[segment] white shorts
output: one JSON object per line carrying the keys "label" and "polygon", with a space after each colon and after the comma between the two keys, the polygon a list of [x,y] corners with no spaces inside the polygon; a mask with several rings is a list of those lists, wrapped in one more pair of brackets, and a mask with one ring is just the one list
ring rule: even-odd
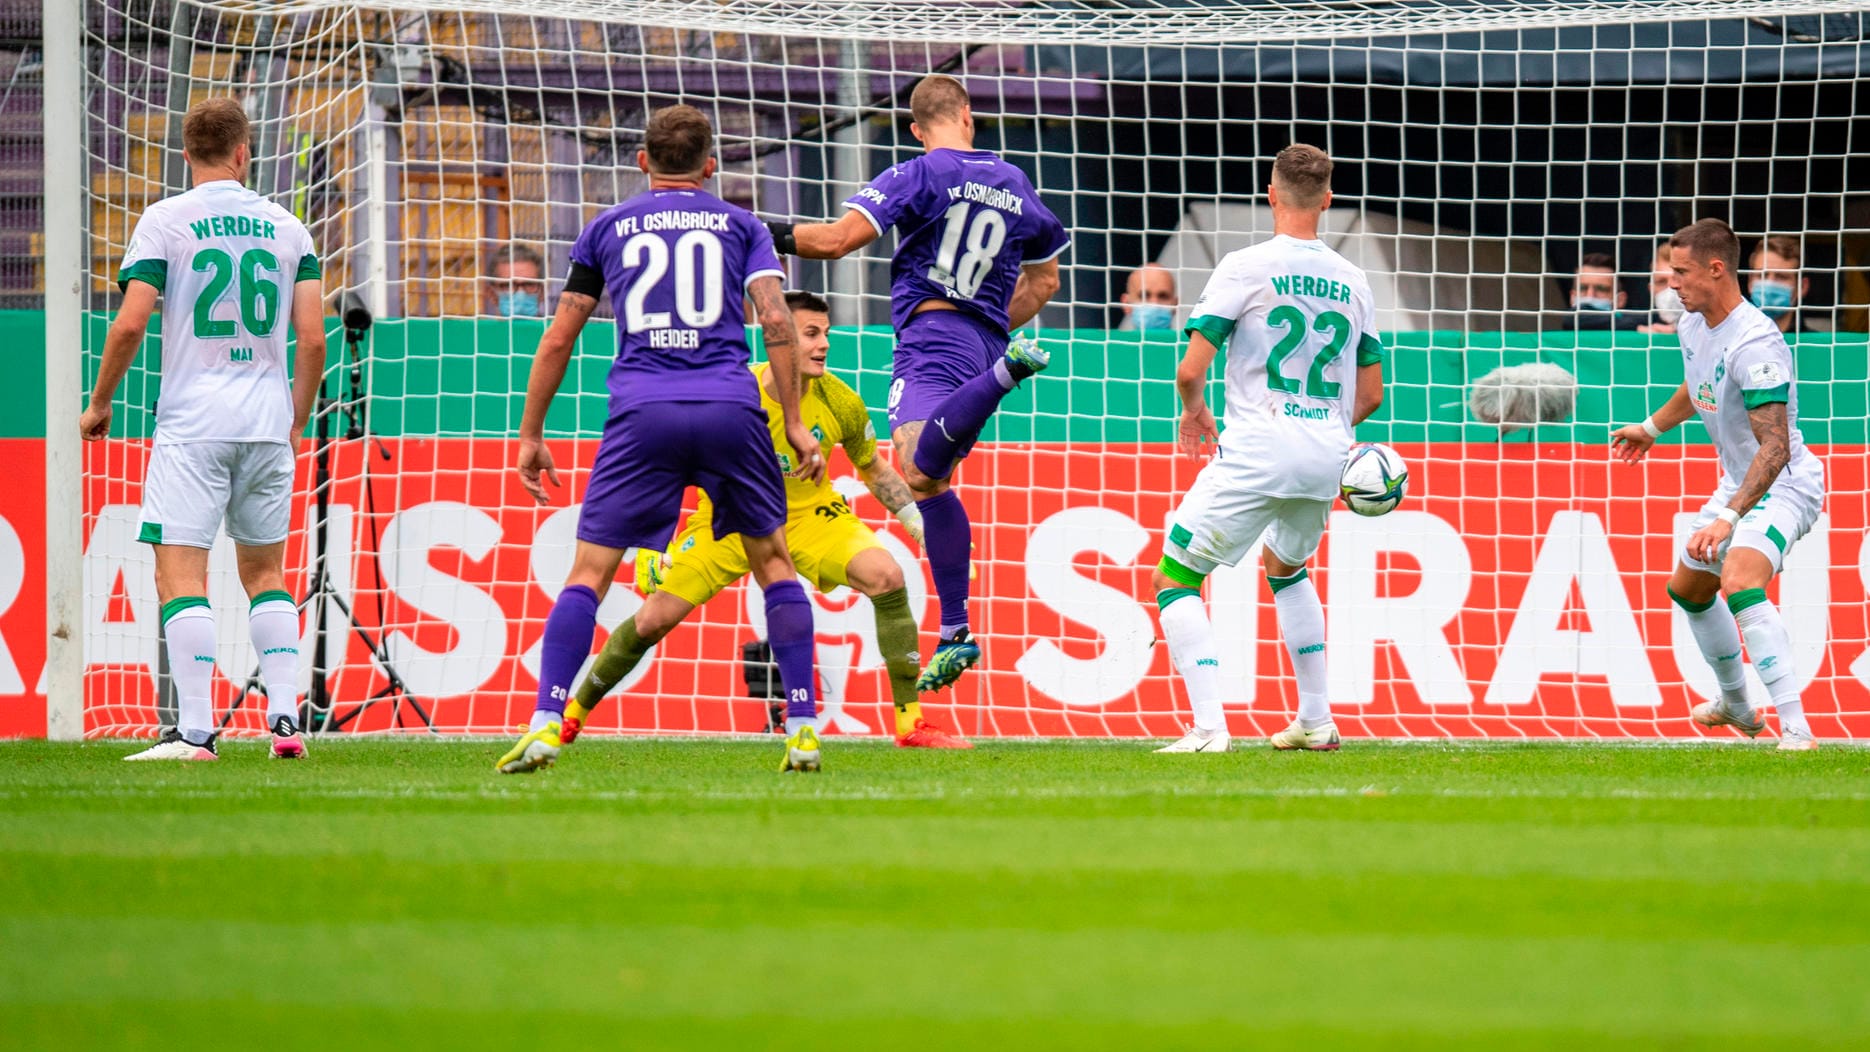
{"label": "white shorts", "polygon": [[[1679,557],[1682,565],[1718,576],[1722,571],[1727,552],[1734,547],[1757,550],[1768,557],[1776,574],[1782,569],[1785,553],[1814,526],[1822,509],[1822,499],[1790,489],[1776,489],[1768,492],[1737,524],[1711,562],[1698,559],[1689,554],[1684,536]],[[1731,498],[1717,492],[1693,519],[1688,536],[1712,523]]]}
{"label": "white shorts", "polygon": [[294,473],[294,449],[286,444],[262,442],[197,442],[154,445],[144,481],[138,540],[147,543],[212,548],[224,518],[227,533],[238,545],[261,546],[285,541],[289,529]]}
{"label": "white shorts", "polygon": [[1218,458],[1204,467],[1172,516],[1164,550],[1165,556],[1202,575],[1212,574],[1219,565],[1236,566],[1263,533],[1266,548],[1279,560],[1293,566],[1302,565],[1316,552],[1325,530],[1331,505],[1330,499],[1266,496],[1230,482],[1231,464]]}

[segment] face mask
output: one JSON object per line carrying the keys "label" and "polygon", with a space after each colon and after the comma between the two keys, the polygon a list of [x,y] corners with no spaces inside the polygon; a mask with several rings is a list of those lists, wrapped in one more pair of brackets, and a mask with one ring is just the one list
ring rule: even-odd
{"label": "face mask", "polygon": [[1654,301],[1654,312],[1659,322],[1670,325],[1675,324],[1684,312],[1684,305],[1677,291],[1672,288],[1665,288],[1656,294]]}
{"label": "face mask", "polygon": [[1592,297],[1581,297],[1574,302],[1577,310],[1600,311],[1614,311],[1614,302],[1608,299]]}
{"label": "face mask", "polygon": [[1159,304],[1147,303],[1135,305],[1132,309],[1130,317],[1135,330],[1142,331],[1167,330],[1173,328],[1174,311],[1171,307]]}
{"label": "face mask", "polygon": [[1776,320],[1790,311],[1793,303],[1791,286],[1778,282],[1755,280],[1750,285],[1750,300],[1756,306],[1770,319]]}
{"label": "face mask", "polygon": [[496,310],[499,315],[507,317],[538,317],[541,305],[539,296],[529,291],[510,291],[497,294],[496,303]]}

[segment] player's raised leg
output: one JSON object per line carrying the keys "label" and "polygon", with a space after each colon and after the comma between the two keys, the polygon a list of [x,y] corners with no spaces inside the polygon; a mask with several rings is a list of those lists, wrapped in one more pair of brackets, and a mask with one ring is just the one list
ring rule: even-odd
{"label": "player's raised leg", "polygon": [[914,447],[913,466],[926,480],[945,480],[952,472],[959,458],[965,455],[1005,397],[1021,383],[1049,366],[1049,356],[1032,337],[1014,337],[1003,355],[985,371],[960,384],[929,411],[928,426]]}

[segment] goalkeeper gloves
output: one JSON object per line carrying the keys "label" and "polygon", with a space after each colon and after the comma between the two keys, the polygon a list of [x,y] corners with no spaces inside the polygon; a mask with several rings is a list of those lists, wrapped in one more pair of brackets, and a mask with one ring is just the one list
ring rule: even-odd
{"label": "goalkeeper gloves", "polygon": [[776,251],[780,254],[789,255],[798,255],[798,250],[794,230],[794,224],[774,221],[767,221],[765,225],[773,236]]}
{"label": "goalkeeper gloves", "polygon": [[635,570],[635,581],[637,590],[644,596],[648,596],[656,592],[663,582],[665,572],[671,564],[671,558],[665,553],[646,548],[638,548],[636,553]]}

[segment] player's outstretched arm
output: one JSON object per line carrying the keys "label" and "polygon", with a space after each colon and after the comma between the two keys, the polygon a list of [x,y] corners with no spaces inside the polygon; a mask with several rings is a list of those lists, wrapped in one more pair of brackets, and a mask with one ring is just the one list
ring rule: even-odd
{"label": "player's outstretched arm", "polygon": [[560,294],[552,324],[542,338],[530,370],[525,404],[520,429],[517,471],[523,488],[541,505],[550,500],[541,484],[542,473],[555,487],[560,485],[553,460],[543,441],[543,427],[546,413],[561,384],[581,331],[598,302],[592,295],[566,290]]}
{"label": "player's outstretched arm", "polygon": [[769,275],[757,278],[749,285],[748,292],[761,326],[767,354],[774,376],[788,442],[798,456],[799,467],[792,476],[819,484],[825,479],[826,465],[818,441],[803,425],[800,410],[801,385],[799,378],[796,329],[778,277]]}
{"label": "player's outstretched arm", "polygon": [[321,280],[308,279],[294,283],[291,313],[291,319],[297,343],[294,362],[293,393],[294,419],[288,439],[295,446],[301,439],[314,409],[323,378],[327,357],[326,336],[323,321],[323,288]]}
{"label": "player's outstretched arm", "polygon": [[1218,443],[1219,431],[1214,416],[1206,401],[1208,375],[1218,350],[1200,330],[1190,333],[1190,342],[1177,368],[1176,387],[1184,407],[1178,428],[1178,445],[1185,454],[1198,457],[1204,453],[1204,443]]}
{"label": "player's outstretched arm", "polygon": [[159,293],[155,286],[136,278],[125,282],[123,302],[108,331],[98,375],[88,407],[83,413],[79,424],[82,437],[87,441],[97,441],[108,437],[114,394],[141,346],[151,317],[156,307]]}
{"label": "player's outstretched arm", "polygon": [[1356,385],[1353,418],[1353,426],[1363,423],[1381,406],[1384,399],[1384,385],[1381,361],[1371,364],[1359,366],[1356,373]]}
{"label": "player's outstretched arm", "polygon": [[859,212],[852,210],[834,222],[810,224],[767,223],[778,252],[813,259],[839,259],[868,245],[880,235],[878,229]]}
{"label": "player's outstretched arm", "polygon": [[1058,261],[1054,258],[1040,263],[1023,265],[1008,307],[1009,329],[1015,330],[1027,324],[1060,289]]}
{"label": "player's outstretched arm", "polygon": [[1613,454],[1626,463],[1640,463],[1662,434],[1685,422],[1695,414],[1685,384],[1678,387],[1668,400],[1644,422],[1615,429],[1611,437]]}

